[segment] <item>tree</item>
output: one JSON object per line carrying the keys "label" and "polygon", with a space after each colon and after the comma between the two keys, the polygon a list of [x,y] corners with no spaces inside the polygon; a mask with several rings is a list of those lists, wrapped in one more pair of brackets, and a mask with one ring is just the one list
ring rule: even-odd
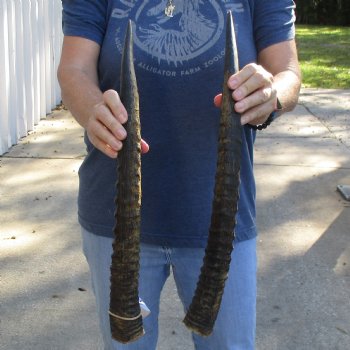
{"label": "tree", "polygon": [[297,6],[296,10],[297,18],[297,23],[308,24],[337,25],[350,26],[350,0],[300,0],[296,1],[296,2]]}

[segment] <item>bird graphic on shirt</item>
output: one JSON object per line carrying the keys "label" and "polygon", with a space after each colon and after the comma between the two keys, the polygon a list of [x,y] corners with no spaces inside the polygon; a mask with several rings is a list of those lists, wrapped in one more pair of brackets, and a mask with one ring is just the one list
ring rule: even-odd
{"label": "bird graphic on shirt", "polygon": [[[159,60],[163,59],[168,62],[173,62],[175,65],[196,56],[196,54],[213,36],[217,29],[218,24],[208,18],[200,11],[200,7],[203,2],[202,0],[192,0],[175,2],[175,8],[173,17],[169,17],[165,16],[164,11],[168,0],[162,0],[156,5],[144,10],[145,11],[142,15],[148,18],[137,27],[137,39],[141,47],[146,51]],[[149,24],[145,25],[146,20]]]}

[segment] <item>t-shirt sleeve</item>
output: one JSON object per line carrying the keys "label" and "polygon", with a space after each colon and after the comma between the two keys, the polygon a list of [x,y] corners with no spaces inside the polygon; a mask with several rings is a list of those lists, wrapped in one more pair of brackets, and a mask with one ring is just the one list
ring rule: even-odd
{"label": "t-shirt sleeve", "polygon": [[295,5],[294,1],[290,0],[255,0],[254,19],[254,34],[257,48],[259,52],[265,48],[274,44],[293,39],[295,35],[295,29],[294,25],[295,19],[295,12],[294,14]]}
{"label": "t-shirt sleeve", "polygon": [[62,17],[63,33],[67,36],[77,36],[92,40],[101,45],[102,43],[106,28],[106,24],[107,0],[62,0]]}

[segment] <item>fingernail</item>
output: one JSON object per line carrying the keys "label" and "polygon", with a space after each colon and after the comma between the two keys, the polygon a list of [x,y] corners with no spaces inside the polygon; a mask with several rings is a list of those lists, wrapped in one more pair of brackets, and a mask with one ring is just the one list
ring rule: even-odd
{"label": "fingernail", "polygon": [[120,114],[119,117],[119,121],[123,124],[127,122],[127,116],[123,114]]}
{"label": "fingernail", "polygon": [[114,151],[119,151],[122,147],[122,143],[116,140],[111,142],[111,147],[112,147]]}
{"label": "fingernail", "polygon": [[111,157],[113,158],[117,158],[118,154],[118,152],[113,150],[111,150]]}
{"label": "fingernail", "polygon": [[120,139],[124,139],[127,135],[126,131],[124,130],[126,129],[121,128],[117,130],[117,134]]}
{"label": "fingernail", "polygon": [[239,99],[243,97],[243,92],[239,89],[238,89],[234,91],[234,96]]}
{"label": "fingernail", "polygon": [[230,88],[234,89],[235,88],[237,87],[238,83],[237,79],[233,78],[229,79],[229,84]]}

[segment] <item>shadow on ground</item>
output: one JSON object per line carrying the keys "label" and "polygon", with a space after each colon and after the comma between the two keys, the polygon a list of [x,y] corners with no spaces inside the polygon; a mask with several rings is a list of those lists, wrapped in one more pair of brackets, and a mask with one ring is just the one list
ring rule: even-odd
{"label": "shadow on ground", "polygon": [[[297,110],[259,134],[256,146],[255,166],[258,194],[258,221],[260,233],[258,242],[259,272],[257,335],[257,350],[347,350],[350,339],[350,248],[349,233],[350,221],[349,204],[336,191],[337,184],[350,184],[350,159],[349,148],[336,131],[344,131],[343,125],[333,125],[324,108],[324,119],[320,120],[310,113],[311,107],[298,106]],[[100,345],[95,309],[86,263],[81,252],[80,232],[76,217],[77,172],[85,151],[82,142],[82,132],[67,113],[48,120],[27,139],[23,140],[0,160],[0,280],[0,348],[11,350],[72,350],[97,350]],[[162,295],[160,336],[158,350],[193,350],[189,333],[182,324],[184,314],[173,282],[170,278]]]}

